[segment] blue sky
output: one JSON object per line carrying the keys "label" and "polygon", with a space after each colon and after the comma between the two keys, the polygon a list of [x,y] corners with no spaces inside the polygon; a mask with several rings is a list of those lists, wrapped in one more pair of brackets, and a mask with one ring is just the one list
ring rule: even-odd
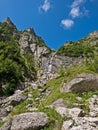
{"label": "blue sky", "polygon": [[67,41],[76,41],[84,37],[94,30],[98,30],[98,0],[0,0],[0,21],[4,21],[7,16],[10,17],[13,22],[17,27],[20,30],[24,30],[30,27],[33,27],[37,35],[41,36],[44,40],[47,45],[52,48],[57,49],[61,46]]}

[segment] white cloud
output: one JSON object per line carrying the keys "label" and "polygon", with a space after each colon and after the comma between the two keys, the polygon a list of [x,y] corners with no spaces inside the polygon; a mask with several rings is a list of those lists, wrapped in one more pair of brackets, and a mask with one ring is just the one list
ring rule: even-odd
{"label": "white cloud", "polygon": [[51,4],[50,4],[49,0],[44,0],[43,6],[42,4],[39,8],[39,9],[45,11],[46,12],[51,8]]}
{"label": "white cloud", "polygon": [[74,0],[74,1],[71,6],[73,8],[77,7],[78,6],[84,2],[86,0]]}
{"label": "white cloud", "polygon": [[70,12],[70,14],[73,18],[78,17],[81,15],[80,8],[78,7],[74,7],[76,8],[72,8]]}
{"label": "white cloud", "polygon": [[[70,6],[71,10],[70,8],[69,16],[72,18],[68,19],[70,18],[66,19],[63,19],[61,22],[61,23],[65,29],[67,29],[71,28],[74,24],[74,20],[73,19],[80,17],[87,16],[89,12],[90,11],[86,9],[84,3],[88,1],[86,0],[73,0],[72,4]],[[94,0],[89,0],[92,1]]]}
{"label": "white cloud", "polygon": [[63,19],[61,22],[61,23],[65,29],[69,29],[74,25],[74,21],[70,19]]}
{"label": "white cloud", "polygon": [[89,11],[83,6],[80,6],[85,2],[87,1],[85,0],[74,0],[74,1],[71,5],[71,9],[69,14],[73,17],[72,18],[80,17],[81,16],[82,17],[88,14]]}

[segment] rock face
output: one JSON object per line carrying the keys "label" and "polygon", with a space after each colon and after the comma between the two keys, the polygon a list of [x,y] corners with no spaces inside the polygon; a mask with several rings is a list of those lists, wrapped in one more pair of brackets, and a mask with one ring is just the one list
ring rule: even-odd
{"label": "rock face", "polygon": [[60,56],[55,53],[57,52],[52,52],[52,50],[46,46],[45,42],[38,36],[36,34],[32,28],[30,28],[26,30],[21,34],[19,41],[19,44],[21,49],[21,53],[25,53],[27,52],[31,54],[34,58],[35,63],[40,67],[43,72],[48,72],[48,74],[50,73],[54,73],[58,71],[58,70],[62,68],[69,67],[74,63],[81,61],[81,58],[70,57],[64,56]]}
{"label": "rock face", "polygon": [[[19,32],[15,26],[10,19],[11,18],[7,18],[5,21],[8,25],[8,26],[12,28],[12,32],[13,32],[12,34],[17,37],[18,43],[20,50],[20,51],[23,57],[23,54],[28,53],[32,56],[35,66],[39,67],[43,72],[43,73],[47,73],[47,75],[50,75],[58,72],[59,69],[69,67],[74,63],[78,62],[82,59],[81,58],[69,57],[65,56],[61,56],[57,55],[55,51],[54,52],[48,47],[47,47],[45,43],[41,37],[37,36],[33,28],[29,28],[23,31],[24,32]],[[50,78],[48,79],[51,79],[51,75]]]}
{"label": "rock face", "polygon": [[13,117],[12,122],[11,130],[39,130],[45,126],[48,122],[48,118],[47,115],[41,112],[38,113],[34,112],[32,113],[26,113],[18,115]]}
{"label": "rock face", "polygon": [[98,90],[98,76],[93,74],[82,73],[82,74],[77,75],[76,77],[67,83],[65,83],[62,89],[61,90],[61,91],[66,92],[87,92],[93,90]]}
{"label": "rock face", "polygon": [[48,57],[43,57],[42,60],[41,69],[45,71],[45,72],[49,72],[54,73],[58,71],[58,70],[62,68],[63,69],[67,67],[69,67],[74,63],[78,62],[78,64],[80,60],[81,62],[81,58],[77,58],[65,56],[60,56],[55,54],[57,53],[50,53],[52,54]]}
{"label": "rock face", "polygon": [[42,57],[40,56],[47,55],[50,53],[50,49],[47,47],[42,39],[36,35],[33,29],[34,28],[30,28],[26,30],[25,30],[23,34],[22,33],[19,41],[19,44],[21,49],[21,53],[27,52],[33,55],[36,60],[38,60],[40,58]]}

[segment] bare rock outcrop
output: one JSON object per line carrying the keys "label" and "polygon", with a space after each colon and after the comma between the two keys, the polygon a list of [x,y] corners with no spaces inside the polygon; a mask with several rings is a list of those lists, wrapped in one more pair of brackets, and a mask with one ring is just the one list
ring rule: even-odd
{"label": "bare rock outcrop", "polygon": [[89,106],[90,110],[89,115],[92,117],[98,117],[98,95],[93,95],[93,97],[89,99]]}
{"label": "bare rock outcrop", "polygon": [[14,116],[12,120],[12,123],[11,130],[39,130],[45,126],[48,122],[48,118],[47,115],[41,112],[33,112],[31,113],[25,113],[18,115]]}
{"label": "bare rock outcrop", "polygon": [[93,33],[92,31],[89,35],[89,37],[93,38],[98,37],[98,31],[94,31]]}
{"label": "bare rock outcrop", "polygon": [[19,44],[21,49],[21,53],[27,52],[31,54],[34,58],[36,60],[40,60],[41,56],[46,55],[48,55],[50,53],[50,49],[47,47],[42,39],[43,38],[41,38],[35,34],[34,30],[32,29],[34,28],[30,28],[26,30],[22,33],[24,34],[21,34],[19,41]]}
{"label": "bare rock outcrop", "polygon": [[71,118],[76,117],[80,117],[84,116],[84,111],[82,109],[78,108],[71,108],[71,109],[64,107],[56,107],[56,111],[63,117],[73,117]]}
{"label": "bare rock outcrop", "polygon": [[22,101],[26,100],[27,97],[21,93],[23,92],[19,90],[18,90],[14,93],[16,94],[12,94],[14,95],[8,97],[1,101],[2,103],[1,107],[7,107],[8,109],[8,106],[13,106],[17,105]]}
{"label": "bare rock outcrop", "polygon": [[64,83],[64,85],[61,89],[62,92],[81,92],[79,93],[84,92],[86,92],[94,90],[98,90],[98,75],[85,73],[83,73],[78,75],[76,77],[70,81],[66,83]]}
{"label": "bare rock outcrop", "polygon": [[60,130],[68,130],[72,127],[74,123],[73,120],[69,119],[71,120],[68,120],[63,122],[62,129]]}
{"label": "bare rock outcrop", "polygon": [[97,130],[98,128],[98,118],[84,117],[78,117],[73,119],[74,123],[75,124],[71,127],[73,128],[68,129],[71,130]]}

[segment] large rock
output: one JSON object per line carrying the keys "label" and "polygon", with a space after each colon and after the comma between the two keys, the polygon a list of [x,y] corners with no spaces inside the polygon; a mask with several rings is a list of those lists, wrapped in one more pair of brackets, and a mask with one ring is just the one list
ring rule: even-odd
{"label": "large rock", "polygon": [[0,108],[0,117],[8,116],[7,115],[7,110],[4,108]]}
{"label": "large rock", "polygon": [[64,102],[62,98],[61,98],[57,100],[50,105],[50,107],[54,108],[59,107],[65,107],[65,106]]}
{"label": "large rock", "polygon": [[69,109],[69,116],[73,118],[74,117],[83,117],[84,115],[84,111],[82,109],[78,108],[73,108]]}
{"label": "large rock", "polygon": [[76,76],[76,77],[67,83],[65,83],[63,87],[61,89],[62,92],[85,92],[93,90],[98,90],[98,75],[85,73],[83,73]]}
{"label": "large rock", "polygon": [[48,122],[48,118],[46,114],[41,112],[34,112],[30,113],[26,113],[14,116],[12,120],[12,123],[11,130],[39,130],[45,126]]}
{"label": "large rock", "polygon": [[23,95],[21,91],[17,91],[15,94],[9,97],[8,96],[9,103],[10,105],[14,105],[13,106],[18,104],[22,101],[26,100],[27,97],[24,95]]}
{"label": "large rock", "polygon": [[14,93],[16,94],[12,94],[14,95],[8,97],[2,101],[2,106],[4,107],[5,105],[5,107],[9,105],[15,106],[16,105],[17,105],[22,101],[26,100],[27,97],[21,93],[23,92],[19,90],[18,90]]}
{"label": "large rock", "polygon": [[72,117],[70,118],[79,117],[83,117],[84,115],[84,111],[82,109],[78,108],[71,108],[71,109],[63,107],[56,107],[55,110],[63,117]]}
{"label": "large rock", "polygon": [[55,109],[57,112],[58,113],[63,117],[69,117],[69,112],[68,108],[62,107],[56,107]]}

